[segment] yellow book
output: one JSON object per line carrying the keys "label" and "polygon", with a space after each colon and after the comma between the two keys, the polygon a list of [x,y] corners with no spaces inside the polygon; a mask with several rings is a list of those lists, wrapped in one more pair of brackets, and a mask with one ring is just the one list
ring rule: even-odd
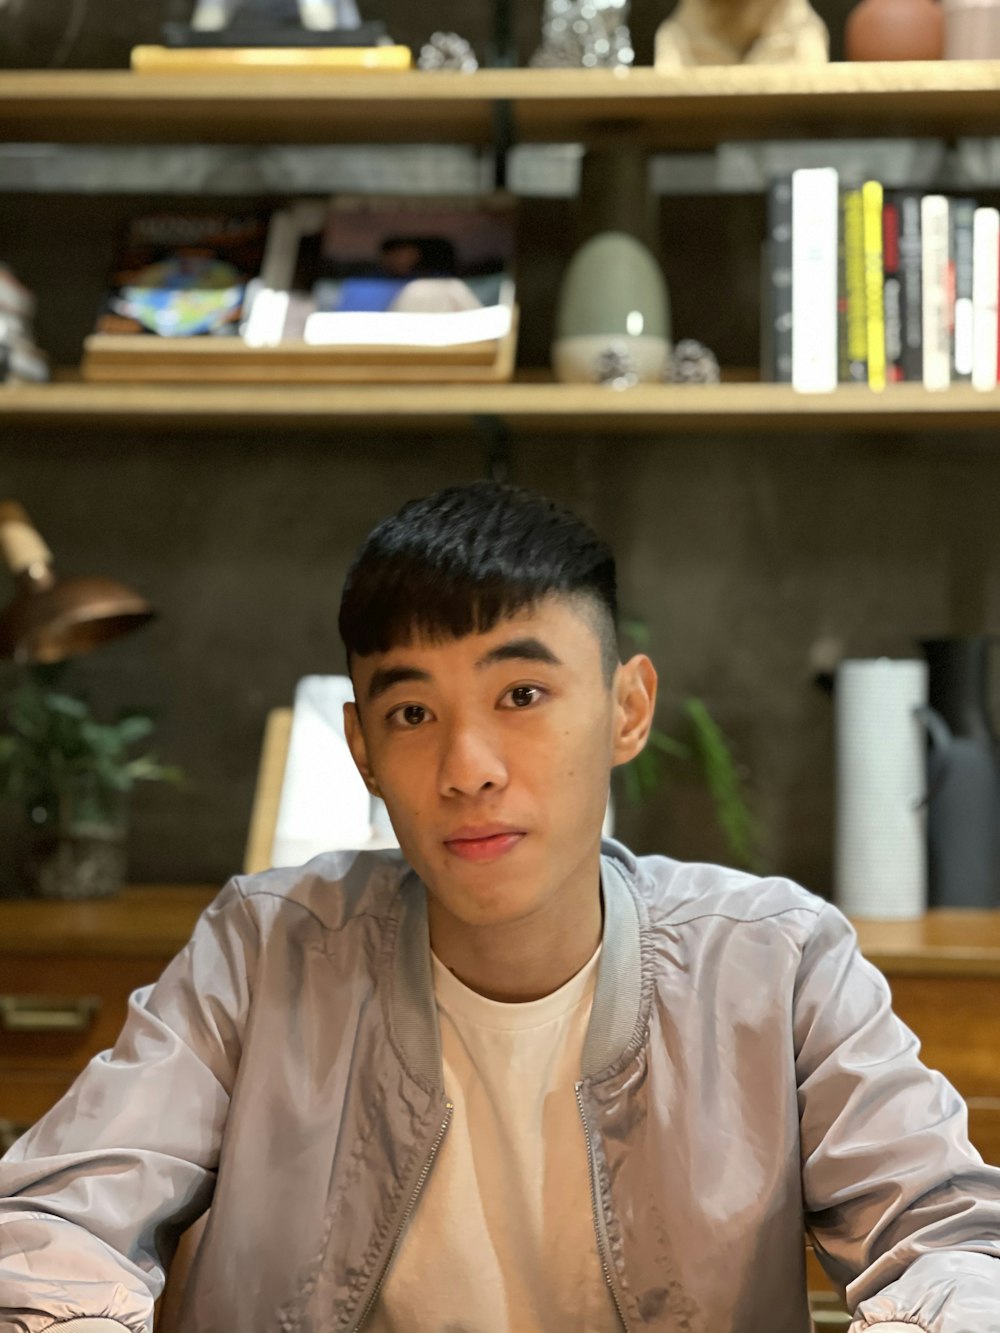
{"label": "yellow book", "polygon": [[848,371],[847,378],[849,382],[867,382],[867,333],[864,228],[862,193],[860,189],[849,189],[844,194],[844,230],[846,289],[846,320]]}
{"label": "yellow book", "polygon": [[868,181],[862,186],[865,274],[865,309],[866,315],[868,383],[871,388],[880,391],[886,387],[886,358],[884,300],[883,227],[883,186],[878,181]]}
{"label": "yellow book", "polygon": [[198,47],[176,48],[141,44],[131,50],[131,67],[136,72],[216,73],[261,71],[332,72],[402,71],[412,69],[413,59],[410,47],[398,45],[355,47]]}

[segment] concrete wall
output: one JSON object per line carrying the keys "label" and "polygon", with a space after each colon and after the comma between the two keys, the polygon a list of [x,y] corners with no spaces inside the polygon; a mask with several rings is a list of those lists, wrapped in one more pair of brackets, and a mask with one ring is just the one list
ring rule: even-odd
{"label": "concrete wall", "polygon": [[[765,437],[729,434],[652,438],[519,437],[514,443],[514,480],[572,503],[610,539],[619,553],[623,607],[649,621],[663,682],[664,726],[671,728],[686,694],[701,693],[735,741],[765,827],[770,865],[828,891],[832,824],[832,708],[812,678],[841,655],[912,654],[916,635],[997,627],[1000,541],[992,500],[1000,491],[1000,460],[987,436]],[[300,675],[344,668],[334,620],[341,581],[352,551],[374,521],[413,495],[484,473],[484,451],[475,434],[375,436],[327,432],[10,429],[0,445],[0,494],[19,497],[35,516],[64,570],[119,575],[143,590],[160,610],[156,625],[74,666],[66,684],[88,690],[104,709],[141,705],[159,714],[158,749],[190,773],[189,789],[147,788],[135,801],[131,876],[143,881],[219,881],[240,866],[265,712],[288,703]],[[731,365],[755,364],[758,311],[757,253],[764,220],[760,198],[671,200],[662,212],[662,258],[674,299],[676,331],[704,339]],[[156,200],[2,197],[0,247],[42,296],[39,335],[63,363],[72,363],[87,332],[121,217]],[[572,234],[571,209],[562,201],[533,201],[522,213],[524,364],[544,363],[558,275]],[[680,766],[672,783],[644,810],[620,809],[620,831],[639,851],[664,850],[683,857],[724,857],[703,788]],[[123,65],[131,41],[155,38],[156,23],[126,0],[105,0],[84,14],[71,64]],[[0,45],[9,63],[44,64],[72,6],[52,0],[43,16],[0,9]],[[384,0],[382,11],[402,39],[417,40],[429,24],[399,0]],[[481,41],[457,0],[437,0],[431,26],[455,26]],[[639,4],[634,21],[641,60],[649,60],[658,7]],[[517,7],[522,58],[533,48],[538,5]],[[823,6],[837,34],[848,4]],[[0,834],[6,846],[16,834],[8,816]],[[4,856],[0,872],[12,888],[12,860]]]}

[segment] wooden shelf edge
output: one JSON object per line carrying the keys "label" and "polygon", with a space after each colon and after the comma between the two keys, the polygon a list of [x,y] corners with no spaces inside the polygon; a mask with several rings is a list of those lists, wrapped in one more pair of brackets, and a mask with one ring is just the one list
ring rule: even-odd
{"label": "wooden shelf edge", "polygon": [[182,74],[127,71],[12,71],[0,73],[0,129],[8,139],[66,142],[491,142],[494,105],[510,104],[518,138],[526,142],[570,142],[633,133],[649,144],[692,146],[778,134],[783,138],[825,133],[982,133],[983,116],[994,118],[1000,83],[1000,61],[939,61],[935,62],[833,63],[823,66],[728,66],[659,72],[649,67],[614,70],[483,69],[469,74],[443,72]]}
{"label": "wooden shelf edge", "polygon": [[97,426],[145,424],[238,426],[252,422],[287,428],[341,420],[357,425],[418,431],[432,425],[466,429],[477,417],[494,416],[525,429],[548,431],[658,432],[665,435],[694,429],[736,428],[747,433],[780,428],[805,433],[847,430],[920,432],[993,428],[1000,425],[1000,390],[984,394],[962,385],[943,393],[930,393],[918,385],[896,385],[877,395],[862,386],[843,386],[831,395],[801,395],[785,385],[736,383],[708,386],[641,385],[621,392],[598,385],[523,383],[469,385],[93,384],[56,382],[49,385],[0,385],[0,420],[7,424]]}

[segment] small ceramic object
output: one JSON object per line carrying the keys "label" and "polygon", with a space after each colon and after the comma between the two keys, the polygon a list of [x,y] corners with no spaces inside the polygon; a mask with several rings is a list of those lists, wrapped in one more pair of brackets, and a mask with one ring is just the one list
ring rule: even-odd
{"label": "small ceramic object", "polygon": [[848,15],[845,31],[845,53],[849,61],[868,62],[885,61],[938,60],[944,52],[944,14],[938,0],[862,0]]}
{"label": "small ceramic object", "polygon": [[655,66],[659,70],[691,66],[749,64],[823,64],[829,60],[829,34],[825,24],[807,0],[680,0],[676,10],[657,30],[655,48]]}
{"label": "small ceramic object", "polygon": [[[642,241],[622,231],[606,231],[592,237],[576,252],[563,278],[558,305],[556,337],[552,350],[554,374],[562,382],[662,381],[670,362],[670,313],[666,284],[656,259]],[[607,371],[613,364],[616,369],[612,376]]]}

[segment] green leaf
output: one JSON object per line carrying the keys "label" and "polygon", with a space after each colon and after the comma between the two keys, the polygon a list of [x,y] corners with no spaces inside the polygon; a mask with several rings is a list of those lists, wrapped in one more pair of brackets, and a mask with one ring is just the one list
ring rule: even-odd
{"label": "green leaf", "polygon": [[760,849],[760,831],[747,803],[742,781],[736,767],[728,741],[701,699],[694,697],[686,700],[685,711],[693,728],[696,750],[701,763],[702,772],[713,800],[716,816],[735,862],[743,867],[757,872],[763,867]]}

